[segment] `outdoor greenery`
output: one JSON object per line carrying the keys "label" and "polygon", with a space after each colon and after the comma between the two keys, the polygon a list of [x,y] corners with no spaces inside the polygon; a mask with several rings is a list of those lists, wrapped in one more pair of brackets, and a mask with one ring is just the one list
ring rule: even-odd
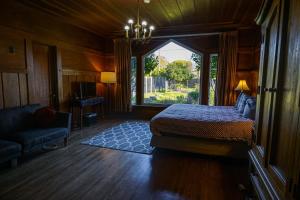
{"label": "outdoor greenery", "polygon": [[202,57],[201,55],[193,53],[191,57],[191,58],[196,64],[196,66],[195,67],[198,72],[200,72],[201,69],[203,64]]}
{"label": "outdoor greenery", "polygon": [[155,70],[159,63],[158,57],[153,54],[151,54],[145,57],[145,67],[144,72],[145,76],[150,76],[153,71]]}
{"label": "outdoor greenery", "polygon": [[[145,67],[144,71],[145,77],[145,84],[144,103],[159,104],[187,103],[195,104],[199,103],[199,88],[200,84],[199,81],[200,73],[203,63],[203,59],[201,55],[194,53],[191,56],[190,60],[176,60],[170,63],[162,56],[156,56],[155,54],[151,54],[145,57]],[[192,60],[194,63],[193,65]]]}
{"label": "outdoor greenery", "polygon": [[218,59],[218,55],[212,55],[210,61],[210,78],[209,95],[209,105],[215,105],[215,101],[216,85],[217,71]]}
{"label": "outdoor greenery", "polygon": [[144,97],[145,101],[145,103],[158,104],[164,104],[183,103],[188,103],[193,104],[198,103],[198,99],[199,95],[197,88],[185,88],[180,91],[176,91],[172,90],[155,92],[149,93],[145,93]]}
{"label": "outdoor greenery", "polygon": [[216,79],[217,73],[218,55],[217,57],[217,55],[213,55],[212,57],[211,55],[210,66],[210,78],[212,79]]}
{"label": "outdoor greenery", "polygon": [[191,103],[195,104],[199,102],[199,92],[197,91],[192,91],[188,93],[188,99]]}
{"label": "outdoor greenery", "polygon": [[190,61],[182,60],[177,60],[170,63],[168,64],[165,70],[165,71],[166,72],[161,75],[166,78],[169,81],[173,83],[177,83],[181,84],[188,80],[190,80],[194,77],[192,73],[191,67],[191,63]]}
{"label": "outdoor greenery", "polygon": [[[148,77],[148,86],[155,87],[149,91],[145,91],[144,98],[145,103],[160,104],[187,103],[195,104],[199,103],[199,82],[200,72],[203,65],[203,59],[201,55],[194,53],[191,56],[191,60],[176,60],[172,62],[168,63],[164,57],[160,56],[155,56],[155,54],[151,54],[145,57],[145,77]],[[215,99],[215,90],[217,73],[217,69],[218,55],[212,55],[210,59],[210,71],[209,78],[210,82],[209,89],[209,105],[214,105]],[[132,60],[132,74],[136,74],[136,60]],[[161,79],[165,80],[169,83],[166,87],[157,82],[161,80]],[[135,78],[132,78],[132,82],[136,82]],[[195,64],[193,66],[191,61]],[[135,97],[135,92],[133,92],[133,93]]]}
{"label": "outdoor greenery", "polygon": [[[151,78],[152,76],[152,83],[159,79],[154,79],[155,77],[160,78],[165,78],[164,80],[168,81],[168,88],[167,90],[159,85],[154,86],[154,91],[150,92],[146,91],[144,95],[144,102],[147,103],[161,104],[184,103],[198,103],[199,94],[198,90],[199,86],[198,81],[192,81],[193,79],[197,79],[198,69],[195,73],[193,70],[192,62],[188,60],[176,60],[170,63],[164,63],[162,64],[158,61],[166,61],[161,56],[160,59],[151,54],[145,58],[145,76]],[[198,57],[199,60],[203,58]]]}
{"label": "outdoor greenery", "polygon": [[132,105],[135,105],[136,103],[136,74],[137,64],[136,57],[132,57],[131,60],[131,101]]}

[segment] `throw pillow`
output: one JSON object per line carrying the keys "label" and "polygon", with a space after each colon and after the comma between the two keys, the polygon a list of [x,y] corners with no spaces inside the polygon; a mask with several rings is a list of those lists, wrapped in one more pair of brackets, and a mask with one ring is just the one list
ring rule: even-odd
{"label": "throw pillow", "polygon": [[248,118],[253,120],[255,119],[256,107],[256,99],[255,97],[251,97],[247,99],[243,114],[242,115],[243,117]]}
{"label": "throw pillow", "polygon": [[236,102],[234,106],[236,108],[238,108],[239,103],[242,95],[243,95],[242,91],[238,96]]}
{"label": "throw pillow", "polygon": [[35,121],[36,122],[38,127],[45,128],[49,127],[54,123],[56,114],[56,111],[49,107],[44,107],[35,111],[34,115]]}
{"label": "throw pillow", "polygon": [[241,113],[243,113],[246,103],[246,102],[249,97],[248,95],[243,94],[240,99],[239,102],[237,110]]}

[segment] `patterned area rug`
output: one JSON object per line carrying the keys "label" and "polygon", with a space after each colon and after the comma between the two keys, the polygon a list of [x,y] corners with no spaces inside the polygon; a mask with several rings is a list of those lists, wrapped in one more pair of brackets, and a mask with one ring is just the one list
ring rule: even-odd
{"label": "patterned area rug", "polygon": [[149,126],[149,123],[145,122],[133,121],[129,121],[113,127],[105,130],[88,140],[81,142],[83,144],[101,147],[114,149],[133,152],[147,154],[151,154],[154,148],[150,146],[151,135],[152,136]]}

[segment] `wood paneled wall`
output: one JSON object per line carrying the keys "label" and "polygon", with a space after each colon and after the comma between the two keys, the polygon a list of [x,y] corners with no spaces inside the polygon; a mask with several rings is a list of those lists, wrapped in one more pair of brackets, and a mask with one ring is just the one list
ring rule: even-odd
{"label": "wood paneled wall", "polygon": [[104,53],[92,50],[88,50],[83,48],[79,48],[73,49],[61,48],[61,56],[63,83],[63,97],[61,102],[61,106],[62,110],[68,110],[69,106],[70,99],[74,96],[74,84],[77,82],[93,82],[97,83],[97,95],[105,96],[104,89],[104,85],[100,83],[100,72],[102,71],[111,70],[106,67],[106,57]]}
{"label": "wood paneled wall", "polygon": [[261,33],[259,28],[255,29],[243,29],[239,30],[239,41],[238,58],[238,62],[236,80],[236,85],[238,84],[239,80],[243,79],[246,80],[248,85],[250,89],[249,94],[253,95],[251,96],[256,96],[257,92],[258,78],[259,65],[260,53],[260,47]]}
{"label": "wood paneled wall", "polygon": [[23,72],[17,73],[13,73],[1,72],[0,75],[0,108],[9,107],[19,106],[26,105],[28,102],[27,77],[26,73],[21,73]]}
{"label": "wood paneled wall", "polygon": [[17,106],[26,105],[28,102],[28,88],[27,75],[26,62],[25,43],[25,39],[21,37],[18,37],[7,32],[1,31],[0,34],[0,108]]}
{"label": "wood paneled wall", "polygon": [[33,84],[37,84],[30,80],[32,61],[32,42],[37,42],[48,45],[56,49],[57,56],[58,80],[59,84],[60,108],[63,110],[69,110],[68,103],[72,95],[72,83],[80,81],[97,82],[97,93],[104,96],[104,87],[100,82],[100,71],[114,71],[113,61],[113,57],[105,52],[105,47],[111,45],[112,42],[76,27],[57,20],[45,14],[14,2],[6,1],[0,9],[1,13],[0,24],[0,108],[6,108],[24,105],[32,103],[31,101],[33,93],[31,89]]}

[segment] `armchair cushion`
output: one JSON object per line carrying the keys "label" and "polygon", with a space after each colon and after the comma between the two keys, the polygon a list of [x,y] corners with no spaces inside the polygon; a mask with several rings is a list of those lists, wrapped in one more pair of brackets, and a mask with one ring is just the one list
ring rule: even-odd
{"label": "armchair cushion", "polygon": [[0,110],[0,135],[28,129],[32,128],[34,125],[33,114],[35,111],[37,109],[41,106],[37,104],[32,104],[34,105],[28,105],[23,107],[19,107],[6,109]]}
{"label": "armchair cushion", "polygon": [[67,137],[68,133],[68,129],[66,128],[46,128],[40,129],[34,129],[15,133],[7,135],[5,139],[10,140],[20,143],[23,147],[23,151],[26,152],[30,151],[33,147],[38,145],[42,145],[54,140],[62,138]]}
{"label": "armchair cushion", "polygon": [[21,154],[21,145],[17,143],[9,141],[4,140],[0,140],[0,163],[5,162],[11,159],[19,157]]}

